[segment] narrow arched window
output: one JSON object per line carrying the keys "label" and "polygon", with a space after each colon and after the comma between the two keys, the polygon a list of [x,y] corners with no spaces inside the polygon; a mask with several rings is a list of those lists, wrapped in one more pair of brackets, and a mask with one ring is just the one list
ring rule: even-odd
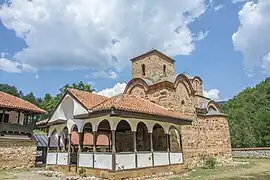
{"label": "narrow arched window", "polygon": [[141,65],[142,71],[142,75],[145,76],[145,64],[143,64]]}
{"label": "narrow arched window", "polygon": [[166,65],[163,65],[163,74],[166,75]]}

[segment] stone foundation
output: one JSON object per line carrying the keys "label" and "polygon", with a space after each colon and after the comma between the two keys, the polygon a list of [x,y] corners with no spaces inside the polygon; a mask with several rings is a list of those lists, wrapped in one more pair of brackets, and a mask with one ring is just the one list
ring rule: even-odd
{"label": "stone foundation", "polygon": [[37,146],[35,141],[28,139],[12,139],[0,138],[0,168],[27,168],[34,167],[35,165]]}
{"label": "stone foundation", "polygon": [[[173,175],[174,174],[179,174],[184,172],[187,171],[187,170],[183,164],[179,164],[177,165],[159,166],[155,167],[145,168],[136,169],[119,171],[115,172],[107,170],[97,169],[88,168],[84,168],[86,175],[91,176],[93,176],[111,180],[136,179],[140,178],[141,179],[152,178],[156,177],[155,178]],[[69,168],[68,167],[68,166],[47,165],[47,169],[63,172],[64,173],[68,173]],[[75,173],[76,171],[76,167],[71,167],[71,172]],[[77,171],[78,173],[81,168],[82,167],[77,167]]]}

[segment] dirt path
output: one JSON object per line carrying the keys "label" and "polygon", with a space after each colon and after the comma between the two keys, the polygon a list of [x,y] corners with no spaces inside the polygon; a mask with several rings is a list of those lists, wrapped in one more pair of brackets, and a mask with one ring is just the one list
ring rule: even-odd
{"label": "dirt path", "polygon": [[16,176],[16,178],[14,179],[10,179],[13,180],[63,180],[66,178],[54,177],[48,177],[43,175],[39,175],[38,172],[39,171],[25,171],[21,172],[13,172],[12,174]]}

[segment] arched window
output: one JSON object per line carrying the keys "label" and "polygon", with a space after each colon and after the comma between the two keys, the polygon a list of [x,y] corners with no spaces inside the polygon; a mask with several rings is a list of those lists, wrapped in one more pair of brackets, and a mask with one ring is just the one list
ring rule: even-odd
{"label": "arched window", "polygon": [[163,74],[166,75],[166,65],[163,65]]}
{"label": "arched window", "polygon": [[141,65],[142,69],[142,75],[145,76],[145,64],[143,64]]}

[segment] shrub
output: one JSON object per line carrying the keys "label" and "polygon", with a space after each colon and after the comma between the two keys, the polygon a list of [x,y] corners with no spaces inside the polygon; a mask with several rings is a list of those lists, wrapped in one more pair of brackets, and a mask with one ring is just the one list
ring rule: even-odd
{"label": "shrub", "polygon": [[217,163],[216,159],[212,157],[210,157],[204,160],[204,168],[209,169],[214,169]]}
{"label": "shrub", "polygon": [[80,168],[78,172],[79,176],[84,177],[86,177],[86,172],[85,168]]}

